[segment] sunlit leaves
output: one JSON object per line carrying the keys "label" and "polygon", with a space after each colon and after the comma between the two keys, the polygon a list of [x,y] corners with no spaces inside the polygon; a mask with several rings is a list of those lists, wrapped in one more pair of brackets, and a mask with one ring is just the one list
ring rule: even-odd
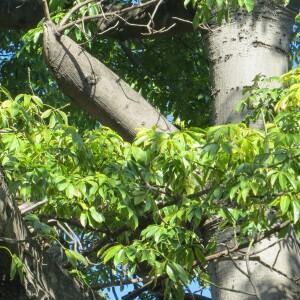
{"label": "sunlit leaves", "polygon": [[20,257],[19,257],[15,254],[13,254],[11,258],[12,259],[11,263],[10,272],[10,280],[13,280],[15,277],[17,273],[19,277],[21,281],[22,283],[24,279],[25,266],[23,262]]}
{"label": "sunlit leaves", "polygon": [[[205,220],[216,215],[223,219],[222,225],[228,224],[240,230],[237,238],[241,240],[267,229],[279,221],[290,221],[298,228],[300,212],[299,192],[300,156],[298,84],[300,80],[297,69],[281,78],[285,83],[285,89],[248,88],[249,96],[244,103],[254,111],[253,116],[264,119],[262,130],[249,127],[246,123],[216,126],[205,129],[188,128],[172,133],[155,132],[155,128],[141,130],[132,144],[126,143],[115,133],[105,127],[80,132],[75,127],[68,125],[68,117],[62,110],[45,105],[35,96],[23,95],[13,98],[6,90],[2,91],[0,107],[0,160],[5,170],[10,188],[14,196],[26,200],[46,199],[49,203],[41,209],[42,216],[48,215],[72,222],[80,233],[86,236],[86,244],[79,251],[75,246],[66,248],[67,258],[74,268],[90,268],[90,264],[84,255],[86,250],[93,262],[113,266],[115,273],[125,267],[128,276],[135,274],[143,265],[149,276],[166,276],[166,289],[177,295],[181,294],[183,283],[188,284],[193,276],[202,276],[206,266],[205,257],[215,251],[216,245],[213,239],[204,242],[199,229]],[[35,216],[29,215],[27,218],[35,232],[44,237],[58,239],[57,233]],[[261,79],[257,77],[256,88]]]}
{"label": "sunlit leaves", "polygon": [[76,267],[78,263],[82,263],[84,266],[88,266],[88,262],[86,258],[81,254],[78,252],[68,249],[67,250],[66,248],[65,253],[67,257],[67,258],[71,264],[75,267]]}

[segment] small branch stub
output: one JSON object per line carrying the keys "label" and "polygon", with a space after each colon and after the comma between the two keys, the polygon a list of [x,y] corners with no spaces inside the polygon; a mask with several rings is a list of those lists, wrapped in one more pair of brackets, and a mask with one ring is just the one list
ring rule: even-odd
{"label": "small branch stub", "polygon": [[49,9],[48,5],[47,0],[42,0],[43,8],[44,16],[46,21],[51,21],[50,12],[49,14]]}

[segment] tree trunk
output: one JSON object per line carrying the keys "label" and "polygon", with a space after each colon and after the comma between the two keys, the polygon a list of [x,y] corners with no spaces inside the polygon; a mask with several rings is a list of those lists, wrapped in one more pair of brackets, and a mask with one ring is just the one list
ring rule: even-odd
{"label": "tree trunk", "polygon": [[289,9],[274,5],[269,2],[265,6],[266,1],[260,1],[251,15],[246,12],[240,10],[233,14],[230,21],[220,26],[212,26],[212,31],[207,35],[208,49],[208,55],[210,61],[215,102],[214,108],[214,123],[219,124],[239,122],[242,117],[240,113],[236,111],[237,105],[241,99],[243,87],[249,86],[256,75],[261,74],[267,76],[272,76],[281,75],[288,71],[288,58],[290,35],[294,21],[295,13]]}
{"label": "tree trunk", "polygon": [[[0,283],[0,295],[5,293],[3,285],[6,291],[5,298],[0,298],[10,300],[19,298],[9,298],[9,295],[12,295],[14,283],[8,284],[8,276],[11,257],[8,255],[3,247],[7,248],[13,253],[19,256],[25,266],[24,281],[23,285],[26,291],[27,298],[38,300],[42,299],[53,300],[57,299],[68,300],[99,300],[102,298],[89,288],[83,286],[73,278],[60,266],[31,238],[26,226],[23,221],[18,208],[10,196],[2,172],[0,171],[0,267],[0,272],[7,271],[6,274],[1,274]],[[20,290],[20,299],[26,299],[24,293]],[[15,286],[19,285],[17,280]]]}
{"label": "tree trunk", "polygon": [[[214,26],[207,36],[208,49],[215,95],[215,109],[214,120],[216,124],[239,122],[243,116],[235,110],[241,98],[243,87],[248,86],[257,74],[272,76],[280,75],[288,71],[288,56],[290,36],[296,12],[273,4],[268,1],[259,1],[253,13],[250,15],[244,11],[238,11],[232,14],[232,18],[228,23],[224,23],[220,26]],[[289,236],[282,242],[260,253],[259,256],[262,262],[250,260],[249,265],[252,283],[246,275],[248,271],[244,260],[236,260],[237,265],[244,271],[238,270],[230,259],[221,259],[211,264],[209,268],[212,281],[218,286],[257,295],[253,296],[212,287],[212,296],[214,300],[227,300],[261,299],[265,300],[294,299],[299,299],[299,286],[289,279],[300,275],[300,265],[299,246],[294,236]],[[253,248],[262,249],[274,243],[277,238],[273,237],[264,240]],[[263,265],[263,261],[274,268],[274,270]],[[286,277],[278,272],[286,273]],[[217,236],[222,237],[222,233]]]}

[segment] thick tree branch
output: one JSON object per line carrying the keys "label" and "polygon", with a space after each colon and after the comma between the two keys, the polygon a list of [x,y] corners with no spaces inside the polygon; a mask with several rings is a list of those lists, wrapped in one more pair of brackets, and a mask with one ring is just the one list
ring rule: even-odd
{"label": "thick tree branch", "polygon": [[149,128],[156,126],[159,131],[174,131],[177,129],[170,123],[147,102],[143,97],[103,64],[68,37],[57,33],[53,23],[47,22],[44,27],[44,52],[46,61],[53,73],[62,91],[81,107],[104,124],[114,129],[126,139],[131,140],[140,128]]}

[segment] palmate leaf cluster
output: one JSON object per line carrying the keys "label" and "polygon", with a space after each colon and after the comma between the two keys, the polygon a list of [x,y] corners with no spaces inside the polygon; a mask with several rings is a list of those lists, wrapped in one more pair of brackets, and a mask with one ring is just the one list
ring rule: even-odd
{"label": "palmate leaf cluster", "polygon": [[[251,119],[263,124],[261,129],[251,128],[245,123],[216,126],[204,129],[196,128],[187,128],[175,133],[157,133],[154,128],[140,131],[132,145],[123,141],[116,133],[105,127],[80,131],[75,127],[68,124],[68,115],[62,110],[45,104],[36,95],[22,94],[12,97],[7,90],[1,88],[0,117],[0,162],[4,169],[11,193],[21,202],[47,200],[47,204],[40,209],[37,216],[26,217],[29,222],[33,220],[43,230],[42,235],[65,250],[67,258],[75,270],[85,281],[93,286],[108,286],[113,277],[126,279],[138,276],[147,280],[159,279],[167,297],[181,298],[185,286],[194,278],[207,283],[206,266],[206,257],[216,251],[217,241],[203,232],[203,224],[213,216],[221,217],[220,228],[230,224],[236,231],[236,244],[253,239],[261,232],[270,229],[274,225],[288,220],[299,234],[300,200],[300,68],[280,77],[286,88],[275,89],[259,88],[261,80],[257,79],[247,93],[243,106],[252,112]],[[66,222],[72,227],[72,237],[67,236],[58,226],[54,231],[43,225],[49,219]]]}

